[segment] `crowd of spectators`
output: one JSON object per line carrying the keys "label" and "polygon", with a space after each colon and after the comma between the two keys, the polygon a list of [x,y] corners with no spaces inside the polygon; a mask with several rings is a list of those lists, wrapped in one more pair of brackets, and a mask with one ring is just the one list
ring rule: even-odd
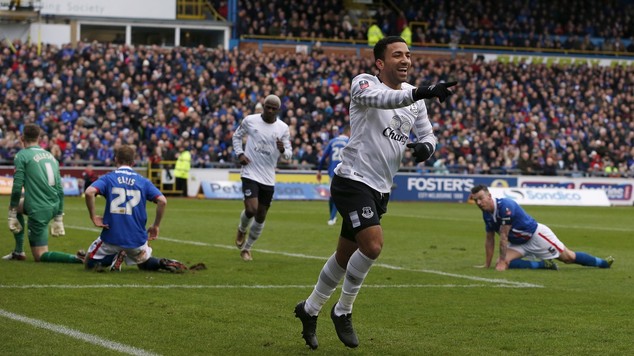
{"label": "crowd of spectators", "polygon": [[516,47],[614,52],[634,52],[634,0],[567,0],[563,1],[531,0],[492,1],[488,0],[425,0],[419,1],[405,0],[397,2],[398,9],[385,5],[369,11],[348,11],[341,2],[336,0],[312,1],[295,0],[289,1],[256,1],[239,1],[238,34],[311,38],[321,38],[366,41],[369,24],[376,23],[385,35],[399,35],[408,24],[427,24],[412,26],[413,44],[443,44]]}
{"label": "crowd of spectators", "polygon": [[[360,72],[375,72],[373,59],[321,53],[263,53],[258,51],[197,48],[164,48],[81,42],[75,47],[44,46],[42,55],[37,55],[37,47],[15,42],[16,53],[6,47],[0,49],[0,159],[10,162],[19,148],[18,132],[25,122],[36,122],[48,133],[40,145],[52,152],[64,166],[88,162],[97,165],[112,165],[113,150],[122,143],[135,145],[140,163],[150,164],[173,159],[180,145],[191,149],[194,168],[236,164],[230,143],[232,134],[243,117],[254,112],[257,103],[271,93],[282,98],[281,119],[289,124],[294,148],[292,164],[310,168],[321,155],[326,143],[348,122],[351,78]],[[402,164],[412,170],[419,169],[460,173],[538,173],[553,174],[570,171],[586,174],[592,172],[631,176],[634,170],[634,67],[607,67],[577,65],[513,64],[455,59],[436,60],[414,55],[410,82],[417,85],[445,80],[458,80],[457,91],[447,102],[429,101],[428,108],[439,142],[437,153],[425,166],[417,167],[408,154]]]}

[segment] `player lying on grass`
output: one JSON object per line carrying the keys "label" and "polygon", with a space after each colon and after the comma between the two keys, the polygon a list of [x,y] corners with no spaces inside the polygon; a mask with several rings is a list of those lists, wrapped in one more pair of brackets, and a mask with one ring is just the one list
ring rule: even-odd
{"label": "player lying on grass", "polygon": [[[167,270],[171,272],[183,272],[188,269],[185,265],[177,261],[163,258],[159,259],[152,256],[152,250],[147,241],[157,239],[159,232],[159,226],[163,217],[167,202],[165,196],[146,178],[138,174],[131,168],[134,163],[135,151],[130,146],[124,145],[116,150],[115,155],[116,170],[102,176],[85,190],[85,199],[90,218],[94,225],[103,229],[100,235],[91,245],[87,253],[85,265],[87,269],[102,270],[106,268],[119,271],[124,260],[128,265],[136,264],[140,270]],[[147,215],[146,210],[146,201],[151,201],[157,204],[155,219],[152,225],[146,230]],[[104,195],[106,203],[103,217],[95,214],[95,199],[98,194]]]}
{"label": "player lying on grass", "polygon": [[503,271],[509,268],[530,268],[535,262],[520,259],[528,254],[544,260],[542,263],[549,265],[553,263],[552,259],[557,259],[568,264],[573,263],[591,267],[610,268],[614,260],[611,256],[604,259],[598,258],[583,252],[577,252],[567,249],[548,226],[539,223],[524,211],[517,202],[508,198],[501,198],[493,199],[487,187],[479,184],[471,189],[472,198],[478,207],[482,210],[486,233],[486,241],[485,246],[486,256],[485,267],[490,267],[494,251],[494,238],[496,231],[499,235],[499,256],[495,266],[497,271]]}

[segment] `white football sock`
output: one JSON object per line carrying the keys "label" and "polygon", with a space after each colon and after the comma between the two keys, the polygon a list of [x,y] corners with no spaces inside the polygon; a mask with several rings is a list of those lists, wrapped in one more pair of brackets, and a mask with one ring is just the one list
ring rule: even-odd
{"label": "white football sock", "polygon": [[240,222],[238,228],[240,231],[244,233],[248,228],[253,219],[253,217],[249,218],[246,215],[245,210],[242,210],[241,214],[240,215]]}
{"label": "white football sock", "polygon": [[305,305],[305,309],[308,314],[312,316],[318,315],[323,306],[334,292],[337,286],[345,274],[346,270],[337,263],[334,253],[326,262],[321,271],[317,282],[313,291],[306,301]]}
{"label": "white football sock", "polygon": [[335,308],[335,314],[338,316],[345,314],[350,314],[352,311],[353,304],[366,276],[375,260],[373,260],[363,254],[360,250],[356,250],[349,259],[346,271],[346,277],[343,283],[341,296]]}
{"label": "white football sock", "polygon": [[251,225],[249,232],[247,241],[243,249],[244,250],[250,250],[252,246],[255,242],[260,236],[262,232],[265,222],[259,223],[258,222],[254,220]]}

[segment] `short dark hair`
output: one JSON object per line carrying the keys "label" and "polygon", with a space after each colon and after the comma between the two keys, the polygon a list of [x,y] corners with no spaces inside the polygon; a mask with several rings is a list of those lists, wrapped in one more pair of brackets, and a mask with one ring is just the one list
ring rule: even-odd
{"label": "short dark hair", "polygon": [[134,150],[131,146],[127,145],[123,145],[117,149],[115,153],[115,160],[118,164],[130,166],[134,164],[135,155],[135,151]]}
{"label": "short dark hair", "polygon": [[404,39],[399,36],[387,36],[378,41],[375,45],[373,50],[375,59],[375,61],[378,59],[384,60],[385,55],[385,51],[388,45],[392,43],[402,42],[403,43],[407,43]]}
{"label": "short dark hair", "polygon": [[41,130],[39,126],[31,123],[32,124],[27,124],[24,126],[23,133],[24,140],[27,142],[37,142],[41,134]]}
{"label": "short dark hair", "polygon": [[481,184],[474,186],[471,190],[471,194],[476,194],[481,191],[489,192],[487,191],[489,191],[487,186]]}

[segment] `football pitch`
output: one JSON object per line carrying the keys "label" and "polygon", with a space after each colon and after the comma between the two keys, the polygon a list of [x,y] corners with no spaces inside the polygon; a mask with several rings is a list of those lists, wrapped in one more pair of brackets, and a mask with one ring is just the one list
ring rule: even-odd
{"label": "football pitch", "polygon": [[[340,294],[340,286],[321,312],[317,328],[320,348],[310,352],[301,336],[301,323],[293,314],[294,305],[308,296],[326,259],[334,252],[340,225],[328,226],[327,202],[273,202],[263,233],[253,249],[253,262],[243,262],[233,243],[242,202],[170,198],[158,240],[151,243],[156,257],[176,258],[189,266],[203,261],[208,269],[178,274],[139,271],[135,266],[124,266],[122,272],[88,272],[79,264],[35,264],[27,245],[27,262],[0,261],[0,353],[4,355],[117,355],[292,355],[305,354],[412,355],[519,355],[536,354],[559,355],[625,355],[634,352],[634,280],[634,211],[632,207],[593,208],[524,206],[525,210],[540,222],[549,225],[568,248],[602,257],[615,256],[614,268],[603,270],[559,263],[560,270],[514,270],[503,272],[478,268],[484,261],[484,230],[480,211],[472,204],[391,202],[383,219],[385,242],[382,254],[366,279],[353,309],[353,321],[361,344],[356,350],[347,349],[337,338],[328,313]],[[65,201],[66,237],[49,239],[49,250],[73,253],[87,248],[99,233],[90,221],[82,198],[68,197]],[[15,245],[5,222],[0,234],[0,253],[5,256]],[[149,222],[154,218],[154,204],[148,204]],[[0,197],[0,205],[8,207],[8,196]],[[103,199],[98,199],[98,211],[103,211]]]}

